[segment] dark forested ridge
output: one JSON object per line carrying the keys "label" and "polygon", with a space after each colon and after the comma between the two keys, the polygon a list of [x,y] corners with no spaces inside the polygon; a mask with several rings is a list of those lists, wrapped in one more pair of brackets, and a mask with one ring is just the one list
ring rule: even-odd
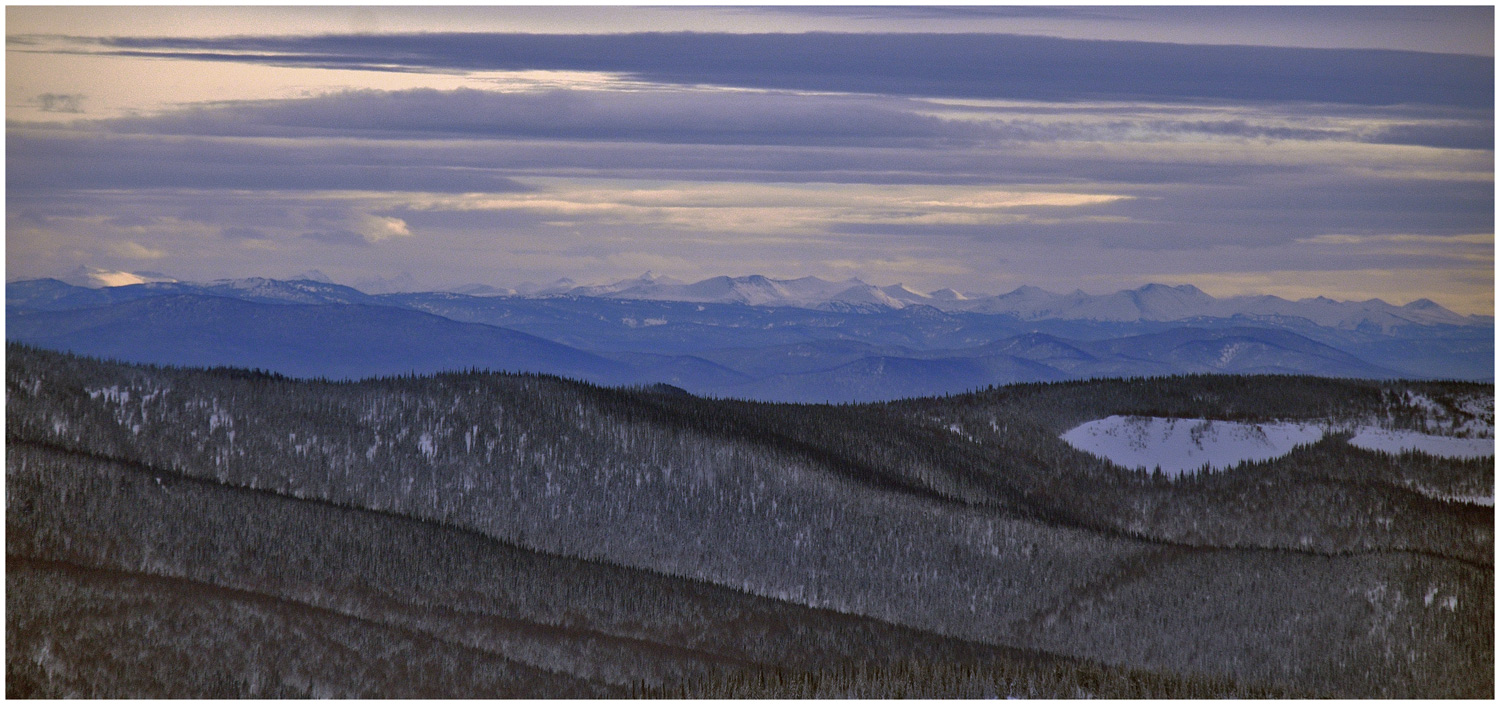
{"label": "dark forested ridge", "polygon": [[1059,432],[1112,413],[1250,420],[1384,418],[1415,425],[1402,394],[1484,390],[1477,385],[1284,377],[1204,376],[1019,385],[954,396],[852,406],[802,406],[703,399],[670,388],[612,389],[545,376],[471,372],[333,383],[253,373],[121,365],[13,345],[7,347],[7,689],[10,696],[751,697],[858,696],[1196,697],[1200,696],[1491,697],[1493,693],[1493,509],[1430,497],[1492,489],[1494,462],[1380,454],[1351,447],[1338,434],[1279,459],[1175,480],[1121,469],[1062,443]]}

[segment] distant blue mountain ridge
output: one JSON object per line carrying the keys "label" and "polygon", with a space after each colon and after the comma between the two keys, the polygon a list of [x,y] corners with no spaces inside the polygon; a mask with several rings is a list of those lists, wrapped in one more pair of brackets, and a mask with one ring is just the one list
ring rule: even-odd
{"label": "distant blue mountain ridge", "polygon": [[775,401],[860,402],[942,394],[1017,382],[1198,373],[1305,374],[1335,377],[1493,380],[1493,318],[1459,315],[1425,300],[1399,307],[1381,302],[1289,301],[1270,296],[1216,299],[1190,286],[1151,285],[1110,295],[1056,294],[1025,287],[1001,296],[981,297],[945,290],[923,294],[909,289],[805,278],[721,277],[689,284],[648,276],[607,286],[562,285],[520,293],[503,289],[375,294],[325,281],[252,278],[201,283],[152,281],[89,288],[51,279],[7,283],[7,340],[139,363],[253,367],[294,376],[339,379],[475,368],[555,374],[608,385],[670,384],[696,394]]}

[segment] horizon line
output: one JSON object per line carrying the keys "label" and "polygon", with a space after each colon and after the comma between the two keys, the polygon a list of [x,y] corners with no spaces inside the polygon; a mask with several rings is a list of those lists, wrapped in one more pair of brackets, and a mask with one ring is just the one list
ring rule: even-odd
{"label": "horizon line", "polygon": [[[1022,284],[1011,289],[994,293],[961,290],[949,285],[923,292],[899,282],[891,284],[875,284],[854,276],[842,279],[826,279],[815,274],[787,277],[757,274],[710,276],[695,280],[680,279],[671,275],[659,275],[650,270],[636,277],[587,283],[564,276],[547,283],[524,281],[510,286],[473,282],[444,287],[426,288],[413,284],[414,288],[399,288],[388,291],[371,291],[361,287],[381,288],[385,283],[411,276],[407,271],[392,277],[372,277],[349,283],[338,282],[315,268],[287,277],[264,276],[228,277],[212,279],[180,278],[154,271],[130,272],[81,266],[67,274],[36,277],[6,277],[6,285],[31,281],[52,280],[80,288],[100,289],[156,283],[175,283],[197,285],[258,279],[284,282],[307,281],[350,288],[370,296],[405,293],[447,293],[463,295],[458,289],[482,286],[511,293],[497,295],[525,298],[539,298],[536,293],[567,282],[568,290],[552,292],[540,296],[566,295],[572,290],[616,285],[634,281],[671,281],[672,285],[689,286],[717,279],[736,281],[758,278],[777,283],[812,279],[831,284],[865,285],[881,290],[899,287],[928,299],[939,291],[953,291],[968,300],[1000,298],[1028,289],[1054,296],[1070,296],[1078,294],[1093,297],[1104,297],[1126,292],[1137,292],[1152,288],[1189,289],[1218,301],[1268,297],[1293,303],[1326,300],[1341,304],[1358,303],[1378,303],[1400,308],[1423,302],[1436,305],[1456,315],[1494,319],[1493,313],[1463,313],[1426,296],[1420,296],[1404,303],[1394,303],[1379,297],[1338,299],[1326,294],[1293,298],[1265,292],[1216,295],[1191,282],[1148,281],[1142,285],[1092,293],[1080,287],[1061,292],[1031,284]],[[96,275],[125,275],[139,280],[97,285],[79,284],[67,280]],[[532,290],[523,294],[517,290],[526,286]],[[608,296],[578,294],[600,298]]]}

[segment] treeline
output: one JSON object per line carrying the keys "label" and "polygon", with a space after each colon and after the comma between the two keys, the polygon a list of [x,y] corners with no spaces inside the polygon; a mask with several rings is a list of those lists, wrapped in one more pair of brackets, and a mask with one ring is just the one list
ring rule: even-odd
{"label": "treeline", "polygon": [[1128,669],[1108,669],[1092,664],[1056,664],[1045,667],[1020,668],[1010,664],[985,665],[923,662],[903,662],[892,665],[851,664],[825,671],[812,671],[780,669],[731,672],[721,677],[697,679],[667,687],[640,688],[633,694],[646,698],[683,699],[1165,699],[1255,699],[1309,697],[1274,688],[1242,685],[1220,679],[1174,676]]}

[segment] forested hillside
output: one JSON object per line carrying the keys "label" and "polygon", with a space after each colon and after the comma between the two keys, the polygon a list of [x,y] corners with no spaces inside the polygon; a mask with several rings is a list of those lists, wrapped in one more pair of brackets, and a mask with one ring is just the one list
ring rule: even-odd
{"label": "forested hillside", "polygon": [[670,388],[612,389],[545,376],[473,372],[351,382],[304,381],[251,372],[127,366],[10,345],[7,364],[7,665],[10,694],[163,697],[195,695],[539,696],[660,695],[1199,696],[1490,697],[1493,693],[1493,509],[1429,497],[1493,491],[1493,461],[1382,454],[1350,447],[1338,433],[1276,460],[1175,480],[1122,469],[1069,447],[1057,436],[1080,422],[1116,414],[1330,422],[1379,415],[1396,423],[1417,423],[1405,392],[1476,393],[1479,385],[1212,376],[1021,385],[956,396],[856,406],[800,406],[701,399]]}

